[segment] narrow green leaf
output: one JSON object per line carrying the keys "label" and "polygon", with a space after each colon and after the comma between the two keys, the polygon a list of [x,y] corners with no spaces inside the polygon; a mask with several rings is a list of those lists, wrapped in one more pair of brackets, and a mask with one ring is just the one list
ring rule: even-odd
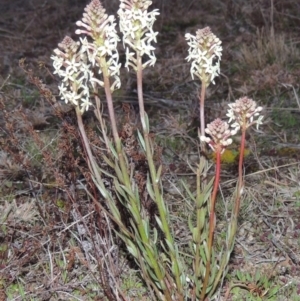
{"label": "narrow green leaf", "polygon": [[121,222],[121,217],[120,213],[118,209],[113,201],[109,201],[108,203],[108,207],[109,207],[114,217],[120,222]]}
{"label": "narrow green leaf", "polygon": [[144,139],[141,133],[139,132],[141,131],[137,131],[139,140],[142,147],[145,152],[146,150],[146,148]]}
{"label": "narrow green leaf", "polygon": [[207,257],[208,258],[203,246],[202,247],[201,246],[199,250],[200,252],[200,256],[203,261],[204,265],[205,265],[207,261]]}
{"label": "narrow green leaf", "polygon": [[138,258],[138,251],[135,245],[129,240],[127,240],[126,243],[128,251],[136,258]]}
{"label": "narrow green leaf", "polygon": [[119,194],[124,198],[126,198],[126,194],[123,189],[122,189],[120,184],[119,183],[117,179],[114,179],[114,186],[118,194]]}
{"label": "narrow green leaf", "polygon": [[207,243],[206,241],[203,241],[203,247],[205,251],[206,258],[208,259],[209,257],[209,253]]}
{"label": "narrow green leaf", "polygon": [[166,242],[169,249],[171,253],[175,253],[175,249],[173,243],[175,242],[173,241],[174,242],[168,241],[166,238],[165,241]]}
{"label": "narrow green leaf", "polygon": [[160,165],[157,172],[156,177],[156,183],[158,183],[159,182],[162,170],[162,165]]}
{"label": "narrow green leaf", "polygon": [[189,229],[192,234],[194,227],[191,219],[193,218],[190,216],[188,216],[188,223]]}
{"label": "narrow green leaf", "polygon": [[141,208],[140,202],[140,198],[138,189],[134,189],[137,187],[134,185],[133,185],[134,187],[133,188],[135,197],[134,200],[135,200],[138,207]]}
{"label": "narrow green leaf", "polygon": [[175,244],[175,258],[177,258],[177,263],[180,274],[182,273],[183,269],[183,267],[181,261],[179,260],[180,258],[179,253],[178,246],[179,245]]}
{"label": "narrow green leaf", "polygon": [[147,113],[145,113],[145,120],[146,130],[148,134],[150,132],[149,119]]}
{"label": "narrow green leaf", "polygon": [[114,169],[120,182],[123,183],[124,183],[124,178],[121,170],[118,164],[117,163],[116,161],[115,167]]}
{"label": "narrow green leaf", "polygon": [[[154,274],[153,270],[148,267],[147,266],[147,271],[150,277],[153,281],[155,281],[156,286],[161,289],[162,287],[160,283],[160,280],[162,279],[158,279],[158,276]],[[162,278],[163,280],[163,277]]]}
{"label": "narrow green leaf", "polygon": [[118,159],[118,155],[115,149],[110,141],[108,142],[109,146],[109,147],[112,153],[116,159]]}
{"label": "narrow green leaf", "polygon": [[268,293],[268,298],[270,298],[276,295],[278,292],[280,288],[280,286],[274,286],[276,287],[271,288]]}
{"label": "narrow green leaf", "polygon": [[161,230],[163,231],[163,227],[162,223],[160,219],[156,214],[155,217],[155,218],[158,225]]}
{"label": "narrow green leaf", "polygon": [[105,162],[106,162],[113,170],[115,166],[113,162],[108,158],[104,155],[102,157]]}
{"label": "narrow green leaf", "polygon": [[192,237],[194,242],[198,244],[199,242],[200,244],[200,235],[199,231],[196,227],[192,229]]}
{"label": "narrow green leaf", "polygon": [[193,200],[195,203],[195,198],[188,187],[187,186],[185,182],[183,181],[181,181],[182,184],[184,188],[188,194],[191,200]]}
{"label": "narrow green leaf", "polygon": [[107,171],[107,170],[99,168],[98,170],[102,173],[113,179],[114,178],[116,177]]}
{"label": "narrow green leaf", "polygon": [[149,173],[147,176],[147,180],[146,185],[147,191],[149,194],[150,198],[154,201],[156,201],[154,192],[153,190],[151,181],[149,177]]}
{"label": "narrow green leaf", "polygon": [[135,221],[136,222],[138,223],[139,222],[141,217],[138,208],[134,207],[130,204],[127,205],[128,209],[132,215]]}
{"label": "narrow green leaf", "polygon": [[246,280],[250,282],[252,281],[252,277],[248,272],[246,275]]}
{"label": "narrow green leaf", "polygon": [[147,241],[149,238],[149,234],[150,230],[149,221],[148,221],[144,219],[142,221],[143,229],[144,227],[146,235],[147,237]]}
{"label": "narrow green leaf", "polygon": [[180,276],[180,272],[178,268],[178,263],[176,262],[172,262],[172,266],[171,268],[173,275],[178,277]]}
{"label": "narrow green leaf", "polygon": [[261,276],[259,271],[256,271],[255,276],[255,282],[258,282],[260,280]]}
{"label": "narrow green leaf", "polygon": [[127,187],[123,185],[120,185],[121,188],[127,193],[128,197],[133,199],[134,200],[135,200],[135,196],[134,192]]}
{"label": "narrow green leaf", "polygon": [[205,210],[201,209],[199,209],[197,213],[198,221],[197,220],[198,224],[199,229],[198,227],[199,232],[201,232],[203,228],[206,221],[205,216],[206,213]]}
{"label": "narrow green leaf", "polygon": [[156,244],[157,243],[158,233],[156,228],[154,228],[153,231],[153,243]]}
{"label": "narrow green leaf", "polygon": [[96,180],[92,175],[92,177],[94,182],[96,186],[104,198],[107,199],[109,195],[108,191],[106,189],[103,184],[103,182],[99,183]]}

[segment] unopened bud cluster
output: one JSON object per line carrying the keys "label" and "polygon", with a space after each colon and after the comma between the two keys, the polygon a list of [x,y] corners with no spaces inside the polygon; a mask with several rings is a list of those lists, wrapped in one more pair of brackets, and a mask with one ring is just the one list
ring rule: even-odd
{"label": "unopened bud cluster", "polygon": [[235,103],[229,104],[230,109],[228,111],[227,115],[229,118],[229,122],[234,121],[234,122],[231,127],[240,127],[246,129],[251,126],[255,124],[256,124],[257,129],[262,123],[263,116],[259,114],[262,110],[262,107],[256,105],[258,104],[253,100],[247,97],[243,97],[241,98],[236,100]]}
{"label": "unopened bud cluster", "polygon": [[193,80],[195,75],[207,86],[212,82],[213,83],[216,76],[220,75],[220,62],[222,54],[222,48],[220,39],[215,36],[211,31],[210,27],[206,27],[203,29],[198,29],[195,36],[188,33],[185,36],[189,47],[187,61],[190,62],[191,60],[191,66],[190,70]]}
{"label": "unopened bud cluster", "polygon": [[[209,145],[215,152],[219,150],[223,151],[228,145],[232,143],[231,136],[236,134],[240,129],[245,130],[256,123],[257,129],[262,123],[263,116],[259,114],[262,110],[262,107],[258,106],[255,101],[247,97],[243,97],[238,99],[233,103],[229,104],[230,109],[228,111],[226,115],[229,117],[228,123],[218,118],[211,123],[207,125],[205,132],[211,137],[201,136],[200,140],[208,143]],[[228,128],[231,122],[231,130]]]}
{"label": "unopened bud cluster", "polygon": [[230,130],[229,124],[227,122],[223,121],[219,118],[217,118],[217,119],[207,125],[207,127],[204,131],[211,137],[202,136],[200,137],[201,141],[205,141],[211,147],[214,152],[220,151],[222,153],[225,149],[226,147],[232,143],[232,140],[233,139],[229,138],[237,133],[237,129]]}

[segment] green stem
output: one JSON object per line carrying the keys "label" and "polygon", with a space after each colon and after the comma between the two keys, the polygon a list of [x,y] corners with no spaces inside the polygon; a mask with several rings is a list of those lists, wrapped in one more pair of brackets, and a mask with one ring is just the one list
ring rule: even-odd
{"label": "green stem", "polygon": [[143,132],[148,131],[148,130],[145,123],[145,110],[144,106],[143,89],[142,85],[143,77],[142,57],[138,54],[137,55],[137,86],[138,96],[139,108],[141,123],[142,121]]}
{"label": "green stem", "polygon": [[219,184],[220,179],[221,163],[221,149],[217,148],[219,149],[216,149],[216,168],[214,185],[210,203],[209,224],[209,229],[208,250],[208,259],[207,257],[205,276],[202,289],[200,300],[204,301],[207,287],[208,285],[210,271],[211,263],[212,249],[214,234],[216,220],[215,213],[215,206],[216,200]]}
{"label": "green stem", "polygon": [[78,106],[76,106],[75,111],[76,109],[76,113],[79,130],[83,141],[84,145],[88,158],[88,162],[89,168],[92,172],[98,182],[102,181],[101,180],[101,175],[100,175],[98,167],[96,163],[90,147],[90,143],[86,134],[84,127],[82,118],[82,114]]}
{"label": "green stem", "polygon": [[[200,264],[201,258],[199,250],[200,249],[201,237],[201,210],[202,212],[203,208],[198,208],[198,204],[196,204],[197,206],[197,229],[198,229],[197,233],[196,242],[195,261],[195,275],[197,280],[200,276]],[[197,197],[199,197],[201,196],[200,187],[201,183],[200,182],[201,173],[200,175],[200,168],[198,168],[197,171],[197,179],[196,177],[197,183]]]}
{"label": "green stem", "polygon": [[194,286],[192,292],[192,301],[195,301],[199,292],[199,285],[196,285],[201,283],[201,266],[203,258],[201,256],[200,250],[203,243],[201,239],[201,235],[203,231],[203,215],[205,218],[207,205],[200,200],[204,197],[201,194],[201,175],[203,170],[203,166],[201,166],[201,159],[205,165],[204,158],[205,157],[201,157],[200,163],[196,173],[197,188],[196,195],[196,231],[194,239],[195,246],[196,245],[194,253],[194,269],[195,281]]}
{"label": "green stem", "polygon": [[118,133],[115,115],[113,103],[112,95],[110,87],[110,82],[108,69],[107,64],[105,58],[101,57],[100,60],[99,65],[102,66],[102,67],[104,86],[107,102],[110,120],[115,144],[118,157],[120,164],[122,174],[124,183],[123,183],[130,191],[131,189],[131,184],[129,175],[125,158],[123,153],[122,148],[121,140]]}
{"label": "green stem", "polygon": [[109,74],[107,65],[105,57],[101,57],[99,61],[99,65],[103,68],[101,68],[103,75],[104,86],[107,102],[108,110],[111,123],[112,130],[113,136],[116,146],[116,147],[120,146],[120,139],[118,133],[115,115],[112,96],[110,86]]}
{"label": "green stem", "polygon": [[178,263],[178,259],[175,253],[174,239],[171,234],[170,228],[168,223],[167,210],[165,206],[159,186],[159,182],[158,180],[153,158],[153,152],[150,145],[149,133],[149,129],[147,128],[143,97],[142,78],[143,77],[142,70],[142,60],[141,56],[137,53],[137,85],[139,105],[141,122],[142,122],[144,141],[145,141],[146,155],[149,167],[151,179],[155,196],[155,201],[157,205],[162,226],[165,238],[168,242],[169,249],[171,262],[174,266],[175,275],[176,281],[177,290],[181,296],[179,300],[183,300],[182,291],[182,286],[180,276],[180,269]]}

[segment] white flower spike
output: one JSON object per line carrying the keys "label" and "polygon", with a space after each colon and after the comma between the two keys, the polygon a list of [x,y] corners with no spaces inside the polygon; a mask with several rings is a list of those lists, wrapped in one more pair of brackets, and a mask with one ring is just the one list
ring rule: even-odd
{"label": "white flower spike", "polygon": [[211,31],[210,27],[204,27],[206,28],[197,30],[196,36],[187,33],[185,36],[189,48],[188,52],[189,54],[186,58],[188,62],[191,62],[191,66],[190,70],[192,78],[196,76],[207,86],[212,82],[214,85],[214,78],[220,74],[220,62],[222,54],[222,48],[220,39],[215,36]]}
{"label": "white flower spike", "polygon": [[[157,9],[150,12],[147,11],[152,2],[147,0],[120,0],[120,9],[117,11],[120,19],[120,30],[123,35],[123,43],[126,53],[126,60],[125,67],[128,69],[130,65],[135,71],[137,67],[137,55],[141,57],[145,55],[149,58],[142,64],[143,69],[148,66],[154,66],[156,59],[154,52],[155,48],[151,44],[152,42],[156,42],[156,37],[158,33],[153,31],[153,25],[156,19],[156,16],[160,14]],[[135,51],[134,52],[130,52],[129,48]]]}

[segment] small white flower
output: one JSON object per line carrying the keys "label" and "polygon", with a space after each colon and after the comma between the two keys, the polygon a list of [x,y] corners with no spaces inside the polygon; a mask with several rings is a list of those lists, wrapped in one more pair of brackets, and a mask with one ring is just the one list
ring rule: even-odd
{"label": "small white flower", "polygon": [[59,57],[55,55],[56,56],[51,56],[51,58],[53,61],[53,66],[55,69],[54,74],[59,72],[61,69],[63,65],[64,61],[65,60],[61,57]]}
{"label": "small white flower", "polygon": [[91,76],[92,72],[90,68],[91,65],[83,63],[80,66],[80,71],[82,74],[82,78],[86,79],[87,81]]}
{"label": "small white flower", "polygon": [[92,105],[92,103],[90,101],[89,95],[85,97],[83,97],[82,96],[81,101],[80,105],[81,109],[80,109],[83,114],[84,111],[88,111],[90,105],[91,107]]}
{"label": "small white flower", "polygon": [[90,79],[90,81],[93,85],[93,87],[96,83],[97,84],[102,87],[104,87],[104,82],[99,79],[95,77],[94,77]]}
{"label": "small white flower", "polygon": [[264,116],[260,115],[256,121],[255,122],[257,131],[259,128],[259,126],[263,124],[262,119],[263,121]]}
{"label": "small white flower", "polygon": [[77,101],[81,100],[82,95],[82,91],[79,95],[77,92],[78,91],[71,91],[73,92],[69,92],[68,95],[68,101],[69,101],[76,106],[78,106],[79,102]]}
{"label": "small white flower", "polygon": [[68,66],[66,68],[66,73],[69,73],[71,75],[78,72],[79,70],[77,69],[81,66],[81,62],[76,62],[77,59],[76,56],[73,56],[71,59],[71,60],[66,61],[66,63]]}
{"label": "small white flower", "polygon": [[121,64],[117,64],[113,59],[110,65],[109,63],[109,72],[111,77],[118,77],[119,73],[120,75],[120,70]]}
{"label": "small white flower", "polygon": [[211,142],[211,139],[208,137],[204,136],[200,136],[200,140],[204,142],[209,143]]}
{"label": "small white flower", "polygon": [[60,95],[62,99],[65,99],[65,95],[67,91],[67,89],[63,82],[62,81],[61,85],[58,86],[59,91],[59,95]]}
{"label": "small white flower", "polygon": [[[63,77],[62,81],[65,82],[69,82],[67,81],[74,82],[76,79],[76,74],[70,73],[71,72],[63,71],[62,70],[57,74],[62,77]],[[67,62],[68,64],[68,61]]]}
{"label": "small white flower", "polygon": [[151,30],[147,33],[145,35],[147,38],[147,43],[149,43],[153,41],[156,43],[157,42],[157,38],[158,32],[154,32],[151,27]]}

